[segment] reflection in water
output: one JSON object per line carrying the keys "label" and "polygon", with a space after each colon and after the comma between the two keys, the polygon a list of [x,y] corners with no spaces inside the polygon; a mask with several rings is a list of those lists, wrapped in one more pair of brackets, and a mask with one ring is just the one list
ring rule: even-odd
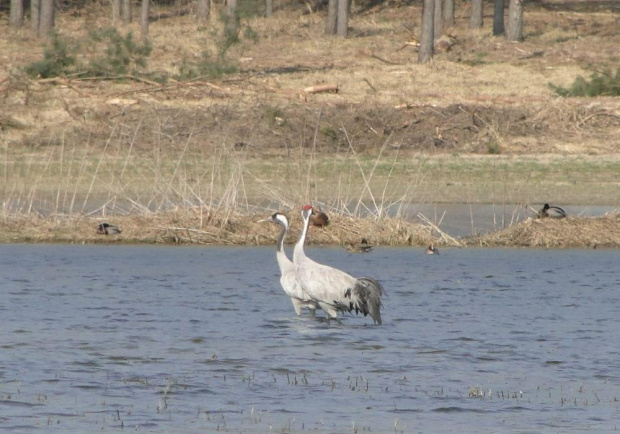
{"label": "reflection in water", "polygon": [[309,256],[357,275],[371,274],[380,278],[387,291],[383,326],[371,326],[366,319],[347,315],[343,327],[295,314],[278,284],[279,275],[272,248],[196,248],[116,246],[1,245],[0,250],[0,426],[8,432],[50,431],[50,427],[71,432],[130,429],[152,432],[293,432],[312,429],[321,432],[414,432],[504,430],[602,431],[615,429],[620,405],[620,334],[619,251],[601,250],[442,249],[441,256],[425,255],[423,249],[376,248],[371,255],[352,256],[339,249],[308,249]]}

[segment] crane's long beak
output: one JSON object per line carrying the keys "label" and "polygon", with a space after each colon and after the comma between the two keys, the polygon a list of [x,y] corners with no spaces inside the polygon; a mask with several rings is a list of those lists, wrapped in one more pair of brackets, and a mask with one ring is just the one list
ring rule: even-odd
{"label": "crane's long beak", "polygon": [[258,223],[259,223],[271,221],[270,219],[266,218],[265,219],[261,219],[255,222]]}

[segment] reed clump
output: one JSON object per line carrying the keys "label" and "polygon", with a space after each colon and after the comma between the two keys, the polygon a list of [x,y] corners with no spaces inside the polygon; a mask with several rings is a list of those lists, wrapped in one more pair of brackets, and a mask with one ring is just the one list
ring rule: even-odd
{"label": "reed clump", "polygon": [[[257,246],[274,244],[279,230],[272,224],[258,221],[269,215],[271,211],[253,214],[225,211],[216,211],[197,207],[151,214],[115,216],[109,218],[70,216],[46,217],[32,215],[15,218],[6,218],[0,221],[0,242],[67,243],[118,243],[206,245],[236,245]],[[395,218],[386,218],[379,221],[345,216],[333,215],[329,226],[325,228],[311,228],[307,245],[344,246],[364,238],[376,246],[423,246],[437,241],[430,226]],[[292,225],[287,242],[292,244],[298,239],[301,221],[296,212],[289,213]],[[122,233],[117,235],[98,235],[96,229],[104,220],[121,228]]]}
{"label": "reed clump", "polygon": [[601,217],[584,218],[580,217],[570,217],[563,219],[530,219],[497,232],[470,238],[465,240],[468,246],[495,247],[530,247],[553,248],[575,248],[620,247],[620,213],[614,212]]}

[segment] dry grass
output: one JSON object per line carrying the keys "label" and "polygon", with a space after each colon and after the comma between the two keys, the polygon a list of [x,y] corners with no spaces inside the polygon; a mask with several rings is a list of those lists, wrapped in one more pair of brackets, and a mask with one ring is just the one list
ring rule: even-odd
{"label": "dry grass", "polygon": [[587,248],[608,247],[616,248],[620,247],[620,213],[611,213],[603,217],[595,218],[585,218],[569,217],[565,219],[529,219],[524,222],[495,233],[477,237],[467,240],[468,246],[501,247],[533,247],[556,248]]}
{"label": "dry grass", "polygon": [[[254,246],[274,245],[279,228],[266,222],[258,222],[267,214],[243,215],[234,213],[210,214],[201,209],[186,209],[179,211],[137,216],[118,216],[110,219],[65,217],[12,219],[0,222],[0,242],[71,243],[141,243],[164,244],[238,245]],[[384,218],[379,221],[334,215],[330,219],[330,225],[324,228],[311,228],[306,244],[326,246],[344,246],[357,243],[364,237],[374,246],[412,246],[421,247],[433,244],[439,247],[522,247],[555,248],[620,248],[620,213],[611,213],[603,217],[595,218],[570,217],[562,220],[548,219],[530,219],[500,231],[479,236],[457,239],[447,236],[430,223],[419,224],[396,218]],[[123,234],[111,236],[96,235],[96,226],[104,220],[121,227]],[[287,242],[293,244],[299,236],[299,225],[298,210],[291,210],[288,214],[292,224]]]}
{"label": "dry grass", "polygon": [[[28,218],[11,219],[0,222],[0,242],[127,243],[200,244],[209,245],[274,245],[279,229],[273,225],[259,220],[265,218],[268,214],[245,215],[233,213],[210,214],[201,209],[186,209],[175,212],[165,212],[148,215],[139,215],[119,216],[107,219],[82,217]],[[406,221],[401,219],[383,219],[378,221],[333,215],[329,226],[325,228],[311,228],[307,243],[311,245],[342,246],[358,242],[363,237],[376,246],[424,246],[437,241],[431,227]],[[122,233],[118,235],[103,236],[96,234],[96,228],[103,220],[122,228]],[[293,243],[298,239],[300,218],[296,218],[299,213],[295,210],[288,213],[293,225],[287,242]]]}

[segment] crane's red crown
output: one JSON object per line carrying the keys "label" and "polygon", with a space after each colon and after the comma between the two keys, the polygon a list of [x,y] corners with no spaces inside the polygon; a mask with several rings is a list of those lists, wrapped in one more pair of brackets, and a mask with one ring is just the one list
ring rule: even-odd
{"label": "crane's red crown", "polygon": [[313,208],[312,205],[304,205],[302,209],[305,210],[311,210]]}

